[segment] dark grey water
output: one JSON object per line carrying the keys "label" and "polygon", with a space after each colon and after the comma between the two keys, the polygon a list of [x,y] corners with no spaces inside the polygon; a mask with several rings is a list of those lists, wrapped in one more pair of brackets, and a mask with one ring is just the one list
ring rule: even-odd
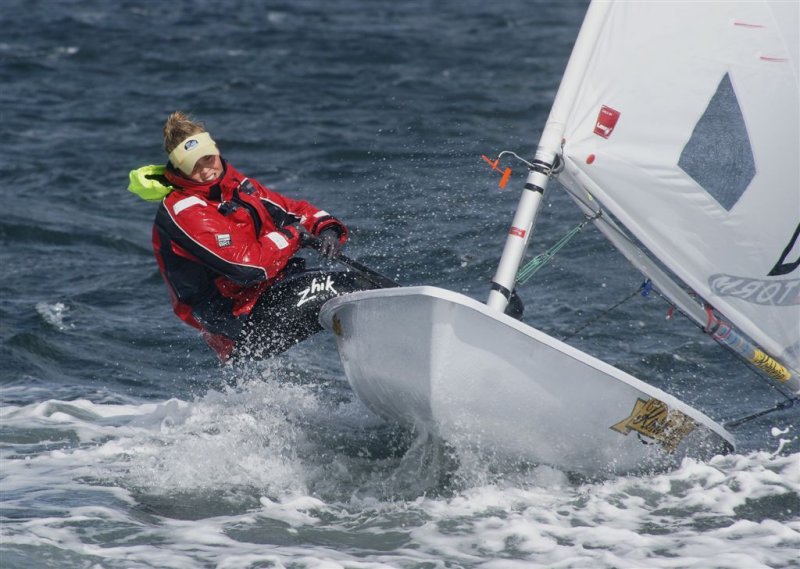
{"label": "dark grey water", "polygon": [[[800,536],[800,448],[796,408],[769,415],[737,429],[740,453],[649,478],[621,478],[598,483],[581,481],[549,468],[504,472],[466,449],[447,449],[384,424],[365,409],[347,388],[332,340],[323,334],[273,361],[222,370],[200,339],[174,317],[149,244],[154,207],[125,191],[129,169],[163,161],[160,128],[173,109],[190,111],[205,121],[227,157],[240,169],[281,192],[311,200],[347,222],[353,234],[346,253],[406,284],[432,284],[484,299],[522,183],[521,168],[503,193],[479,156],[507,149],[532,154],[585,9],[585,3],[442,1],[130,2],[5,0],[0,15],[0,187],[4,204],[0,227],[0,352],[2,359],[2,514],[0,564],[4,567],[408,567],[796,567]],[[663,301],[636,297],[571,340],[573,344],[682,398],[718,420],[728,420],[778,403],[780,397],[682,319],[666,322]],[[587,229],[522,291],[528,322],[559,337],[570,332],[637,288],[642,281],[598,235]],[[537,253],[581,220],[578,211],[556,189],[539,219]]]}

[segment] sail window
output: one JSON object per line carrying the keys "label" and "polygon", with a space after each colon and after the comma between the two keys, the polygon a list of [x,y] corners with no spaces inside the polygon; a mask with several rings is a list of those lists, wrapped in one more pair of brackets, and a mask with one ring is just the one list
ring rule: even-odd
{"label": "sail window", "polygon": [[740,106],[727,72],[720,82],[715,93],[694,129],[691,137],[681,153],[678,166],[702,187],[724,208],[729,211],[737,202],[745,191],[755,175],[755,164],[749,138]]}

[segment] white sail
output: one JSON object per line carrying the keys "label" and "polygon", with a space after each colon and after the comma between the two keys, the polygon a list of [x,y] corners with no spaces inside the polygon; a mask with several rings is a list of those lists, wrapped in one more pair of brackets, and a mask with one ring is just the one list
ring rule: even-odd
{"label": "white sail", "polygon": [[602,32],[596,36],[576,94],[565,119],[563,155],[566,167],[559,180],[575,192],[588,191],[667,267],[750,338],[795,370],[800,369],[800,254],[800,92],[798,64],[800,57],[800,3],[796,2],[620,2],[605,6]]}

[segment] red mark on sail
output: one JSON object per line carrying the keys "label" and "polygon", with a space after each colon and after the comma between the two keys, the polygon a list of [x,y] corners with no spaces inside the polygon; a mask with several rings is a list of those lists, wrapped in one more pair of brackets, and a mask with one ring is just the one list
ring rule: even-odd
{"label": "red mark on sail", "polygon": [[620,112],[607,106],[603,105],[599,113],[594,130],[594,133],[604,138],[608,139],[612,133],[617,123],[620,116]]}
{"label": "red mark on sail", "polygon": [[500,189],[505,188],[512,172],[508,167],[503,170],[499,167],[499,158],[493,161],[485,155],[482,155],[483,160],[487,162],[491,167],[493,171],[502,172],[501,178],[499,184]]}

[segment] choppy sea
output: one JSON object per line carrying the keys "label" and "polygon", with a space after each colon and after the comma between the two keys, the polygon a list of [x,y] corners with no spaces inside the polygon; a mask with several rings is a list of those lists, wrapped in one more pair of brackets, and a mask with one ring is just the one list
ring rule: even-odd
{"label": "choppy sea", "polygon": [[[748,421],[734,429],[739,451],[704,462],[687,460],[673,471],[588,480],[547,466],[496,465],[477,449],[434,441],[386,423],[365,409],[346,383],[333,339],[325,332],[269,361],[222,367],[196,334],[174,317],[151,251],[150,233],[155,207],[126,192],[127,172],[141,165],[164,163],[160,128],[171,111],[183,109],[204,120],[229,161],[277,191],[310,200],[343,219],[352,231],[347,254],[405,284],[433,284],[484,300],[522,184],[524,169],[517,168],[504,192],[480,157],[508,150],[531,156],[587,5],[583,2],[444,0],[278,0],[274,1],[4,0],[0,12],[0,193],[0,568],[124,569],[165,568],[285,569],[774,568],[800,567],[800,412],[796,406]],[[640,287],[641,279],[594,230],[586,229],[521,291],[528,323],[559,337],[584,327],[569,342],[681,398],[723,423],[783,402],[783,397],[680,317],[668,321],[663,300],[635,296],[608,314],[604,311]],[[557,187],[548,194],[531,253],[540,252],[582,220],[580,214]]]}

